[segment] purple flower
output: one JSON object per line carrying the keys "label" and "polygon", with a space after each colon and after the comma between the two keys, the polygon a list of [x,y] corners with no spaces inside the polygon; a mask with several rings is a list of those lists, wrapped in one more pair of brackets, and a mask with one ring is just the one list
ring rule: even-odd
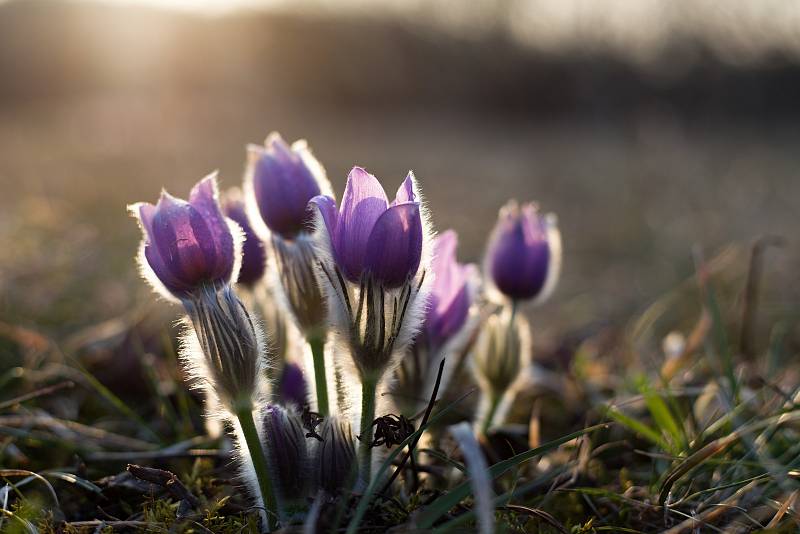
{"label": "purple flower", "polygon": [[281,401],[287,405],[292,404],[301,409],[308,403],[308,390],[304,374],[300,366],[294,363],[287,362],[284,367],[281,375],[279,393]]}
{"label": "purple flower", "polygon": [[290,147],[286,144],[279,134],[274,132],[267,139],[264,147],[249,146],[251,157],[248,169],[248,178],[259,214],[270,231],[288,239],[308,228],[313,216],[308,209],[308,201],[321,193],[321,184],[324,188],[327,184],[323,168],[311,154],[304,141],[298,141]]}
{"label": "purple flower", "polygon": [[440,347],[461,330],[466,321],[472,301],[472,289],[469,282],[477,276],[474,265],[464,265],[457,262],[456,253],[458,238],[454,231],[449,230],[437,236],[434,242],[434,257],[432,263],[434,278],[429,299],[425,323],[425,330],[428,340],[432,347]]}
{"label": "purple flower", "polygon": [[231,189],[226,194],[223,206],[226,215],[240,226],[244,234],[245,239],[242,252],[242,261],[237,282],[246,286],[252,286],[262,279],[266,268],[266,251],[263,243],[255,233],[247,215],[244,202],[238,189]]}
{"label": "purple flower", "polygon": [[183,299],[207,284],[229,284],[236,267],[235,240],[228,223],[219,208],[216,178],[216,174],[212,174],[198,182],[191,191],[188,203],[163,191],[157,205],[139,203],[128,208],[139,220],[144,233],[143,247],[140,256],[141,264],[149,269],[172,296]]}
{"label": "purple flower", "polygon": [[355,167],[349,174],[340,210],[336,210],[335,202],[331,197],[317,196],[312,201],[319,209],[327,229],[334,258],[341,271],[350,282],[358,283],[364,273],[371,275],[375,280],[388,288],[399,287],[416,274],[421,260],[423,240],[423,226],[420,213],[420,205],[414,187],[413,173],[409,173],[397,192],[395,200],[389,202],[382,186],[375,177],[359,167]]}
{"label": "purple flower", "polygon": [[500,210],[498,221],[490,238],[486,258],[486,271],[499,291],[511,299],[543,301],[554,289],[560,271],[561,255],[561,240],[553,215],[540,216],[535,205],[530,203],[519,206],[516,201],[511,201]]}

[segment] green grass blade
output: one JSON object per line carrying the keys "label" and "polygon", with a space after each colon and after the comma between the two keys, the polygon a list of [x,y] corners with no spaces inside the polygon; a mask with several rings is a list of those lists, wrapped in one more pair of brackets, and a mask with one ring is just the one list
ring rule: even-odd
{"label": "green grass blade", "polygon": [[670,451],[671,447],[656,430],[637,420],[612,407],[608,407],[605,411],[606,415],[658,446],[664,451]]}

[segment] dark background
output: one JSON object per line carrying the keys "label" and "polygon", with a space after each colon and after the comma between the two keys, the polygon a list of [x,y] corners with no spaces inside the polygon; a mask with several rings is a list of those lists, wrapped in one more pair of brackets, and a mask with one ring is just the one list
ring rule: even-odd
{"label": "dark background", "polygon": [[369,10],[235,11],[215,16],[138,6],[26,0],[0,3],[0,321],[62,339],[91,324],[146,306],[153,298],[132,263],[140,232],[124,210],[127,203],[156,199],[162,186],[181,197],[207,172],[220,168],[223,187],[240,184],[246,143],[260,141],[273,129],[290,139],[307,138],[340,194],[350,166],[364,165],[392,191],[410,168],[419,176],[437,227],[460,232],[462,258],[478,262],[498,208],[510,197],[538,201],[544,210],[557,212],[566,246],[561,287],[543,310],[533,312],[537,334],[544,340],[597,320],[620,324],[694,272],[693,247],[709,257],[733,243],[733,264],[746,265],[748,245],[760,234],[784,236],[784,248],[768,252],[763,293],[765,315],[798,314],[798,250],[800,63],[791,43],[758,47],[751,34],[725,41],[699,31],[669,30],[654,53],[635,54],[637,43],[574,40],[570,46],[544,48],[523,43],[497,18],[478,31],[453,31],[417,16],[379,16]]}

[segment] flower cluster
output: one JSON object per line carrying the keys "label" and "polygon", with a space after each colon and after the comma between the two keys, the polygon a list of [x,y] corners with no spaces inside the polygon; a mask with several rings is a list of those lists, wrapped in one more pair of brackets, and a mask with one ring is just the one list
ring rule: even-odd
{"label": "flower cluster", "polygon": [[414,419],[438,386],[440,396],[464,369],[470,369],[481,392],[481,406],[476,423],[481,433],[500,423],[532,356],[528,321],[519,310],[524,302],[540,303],[553,291],[560,271],[561,247],[554,216],[540,216],[533,204],[504,206],[487,247],[483,269],[457,261],[458,236],[452,229],[435,236],[416,178],[410,171],[390,200],[379,180],[360,166],[352,168],[338,206],[324,170],[303,140],[289,145],[275,132],[260,146],[249,146],[242,191],[233,187],[220,200],[215,173],[197,182],[186,202],[163,192],[157,204],[141,203],[129,207],[144,232],[138,260],[145,277],[162,296],[183,306],[186,316],[181,358],[194,386],[205,392],[208,418],[224,422],[232,429],[241,472],[266,530],[304,520],[314,499],[339,499],[344,490],[363,490],[374,481],[379,452],[416,433]]}

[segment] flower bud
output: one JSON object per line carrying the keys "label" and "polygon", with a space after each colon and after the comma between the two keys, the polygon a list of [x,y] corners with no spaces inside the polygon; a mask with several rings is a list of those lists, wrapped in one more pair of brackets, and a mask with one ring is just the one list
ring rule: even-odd
{"label": "flower bud", "polygon": [[316,444],[314,451],[313,468],[315,475],[315,481],[317,488],[325,491],[330,495],[337,495],[341,489],[351,487],[357,476],[357,469],[355,445],[350,425],[331,415],[322,424],[319,431],[321,438]]}
{"label": "flower bud", "polygon": [[513,314],[506,308],[501,312],[490,315],[482,326],[473,350],[472,365],[473,373],[481,389],[492,396],[501,396],[514,384],[523,368],[527,367],[531,358],[531,344],[529,324],[521,314]]}
{"label": "flower bud", "polygon": [[226,215],[241,227],[245,239],[242,249],[242,260],[237,283],[247,286],[252,287],[263,278],[266,267],[266,251],[263,243],[255,233],[246,213],[245,204],[240,191],[232,187],[226,193],[223,208]]}
{"label": "flower bud", "polygon": [[270,460],[271,472],[275,474],[276,488],[278,497],[285,507],[291,508],[304,506],[308,491],[308,484],[310,476],[307,440],[300,416],[296,413],[275,405],[267,405],[263,412],[263,437]]}
{"label": "flower bud", "polygon": [[312,217],[307,210],[308,201],[321,193],[321,183],[326,184],[327,180],[323,168],[310,152],[305,141],[297,141],[290,148],[277,132],[273,132],[268,136],[264,147],[248,146],[250,155],[247,173],[257,207],[261,217],[271,232],[290,240],[300,232],[307,229]]}
{"label": "flower bud", "polygon": [[540,216],[534,204],[526,204],[519,206],[516,201],[511,201],[500,210],[498,221],[490,237],[486,255],[486,273],[500,292],[513,300],[527,300],[534,299],[536,303],[544,301],[556,286],[561,264],[561,240],[554,215]]}
{"label": "flower bud", "polygon": [[185,299],[205,285],[225,285],[237,274],[240,242],[238,231],[233,231],[220,210],[217,199],[216,172],[197,183],[192,190],[188,202],[176,198],[163,191],[157,205],[139,203],[129,207],[133,215],[138,218],[144,234],[139,256],[140,265],[152,285],[166,297]]}

